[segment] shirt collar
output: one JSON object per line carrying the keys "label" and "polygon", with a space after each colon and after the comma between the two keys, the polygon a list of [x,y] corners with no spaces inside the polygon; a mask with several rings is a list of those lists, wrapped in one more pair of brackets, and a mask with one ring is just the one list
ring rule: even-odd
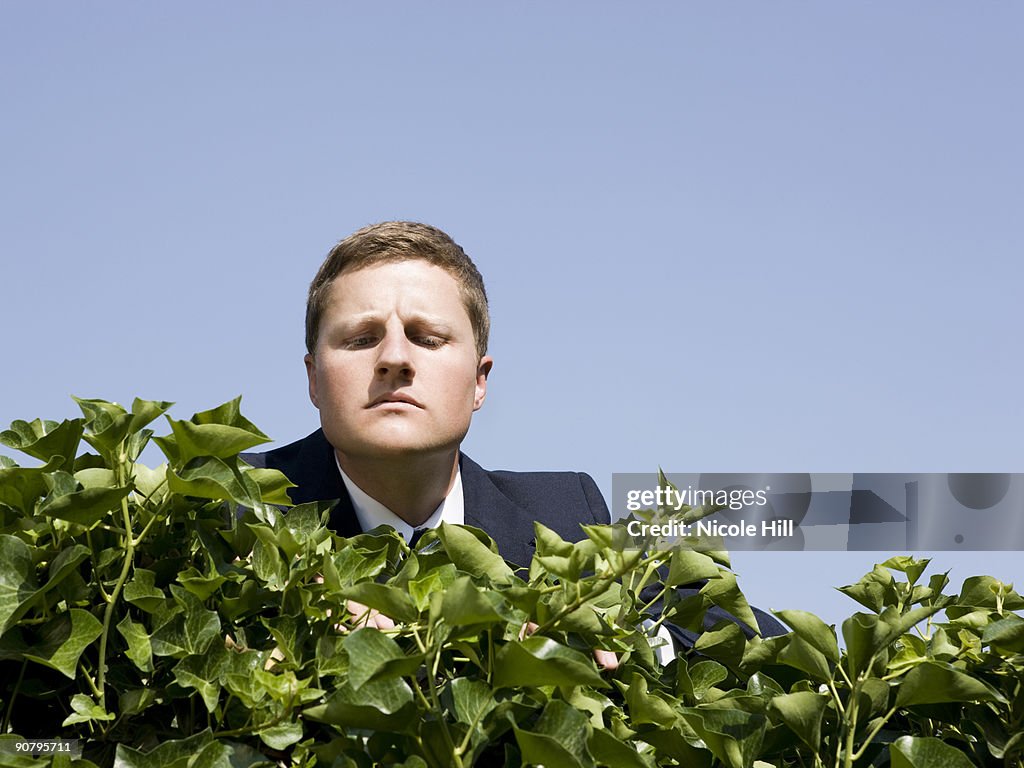
{"label": "shirt collar", "polygon": [[[336,454],[332,450],[339,473],[352,501],[354,510],[361,529],[366,532],[383,525],[392,526],[408,543],[416,529],[378,501],[367,494],[350,479],[341,467]],[[455,479],[450,491],[427,520],[417,528],[422,529],[432,529],[437,527],[443,522],[460,525],[464,523],[464,496],[461,478],[461,467],[457,466]]]}

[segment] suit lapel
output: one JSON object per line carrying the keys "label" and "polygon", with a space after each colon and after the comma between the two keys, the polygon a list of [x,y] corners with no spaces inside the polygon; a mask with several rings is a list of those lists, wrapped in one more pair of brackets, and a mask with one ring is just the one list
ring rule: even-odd
{"label": "suit lapel", "polygon": [[486,471],[464,454],[460,454],[460,464],[464,497],[465,523],[483,529],[495,541],[502,556],[515,565],[526,567],[531,562],[535,548],[533,516],[502,493],[494,484]]}
{"label": "suit lapel", "polygon": [[361,533],[351,500],[338,471],[333,451],[322,430],[317,430],[301,442],[299,450],[287,467],[279,467],[298,485],[290,491],[293,502],[297,504],[324,500],[339,499],[330,514],[329,527],[340,535],[350,537]]}

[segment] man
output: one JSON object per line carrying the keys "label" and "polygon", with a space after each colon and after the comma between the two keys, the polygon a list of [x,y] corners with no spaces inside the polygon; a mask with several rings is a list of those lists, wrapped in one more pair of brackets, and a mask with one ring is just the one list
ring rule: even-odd
{"label": "man", "polygon": [[484,404],[492,359],[487,353],[489,314],[483,279],[465,251],[440,229],[414,222],[386,222],[363,228],[339,243],[328,255],[310,286],[306,318],[306,363],[310,399],[320,412],[321,430],[291,445],[249,458],[257,465],[280,469],[298,486],[290,491],[294,503],[338,498],[329,525],[341,535],[352,535],[387,523],[409,540],[415,529],[436,527],[442,521],[479,526],[495,540],[503,558],[519,566],[528,565],[533,555],[533,524],[536,519],[569,540],[581,538],[580,524],[609,523],[609,512],[594,480],[585,474],[487,472],[459,451],[474,412]]}
{"label": "man", "polygon": [[[571,542],[582,538],[581,524],[609,523],[609,511],[592,477],[577,473],[487,472],[459,451],[473,415],[484,403],[493,360],[487,353],[489,314],[483,279],[465,251],[440,229],[414,222],[386,222],[362,228],[333,247],[310,286],[306,317],[306,364],[310,399],[320,412],[321,429],[296,443],[248,458],[252,464],[282,470],[297,486],[289,491],[294,503],[338,498],[329,525],[341,535],[351,536],[386,523],[410,541],[415,531],[436,527],[442,522],[478,526],[494,539],[502,556],[515,565],[528,566],[533,556],[534,521],[538,521]],[[778,635],[783,629],[769,616],[757,611],[762,630]],[[689,647],[697,636],[674,626],[676,642]],[[615,667],[615,655],[597,650],[598,662]],[[729,615],[715,608],[708,611],[707,626]]]}

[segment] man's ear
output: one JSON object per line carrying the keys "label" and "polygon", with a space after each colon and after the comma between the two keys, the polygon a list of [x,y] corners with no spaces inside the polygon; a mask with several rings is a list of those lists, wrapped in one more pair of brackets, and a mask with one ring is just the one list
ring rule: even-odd
{"label": "man's ear", "polygon": [[480,360],[477,371],[474,404],[473,411],[479,410],[483,404],[486,396],[487,383],[487,379],[493,364],[493,358],[485,355]]}
{"label": "man's ear", "polygon": [[317,393],[317,383],[315,363],[315,359],[312,354],[308,353],[304,356],[304,361],[306,369],[308,381],[309,396],[312,403],[319,410],[319,405]]}

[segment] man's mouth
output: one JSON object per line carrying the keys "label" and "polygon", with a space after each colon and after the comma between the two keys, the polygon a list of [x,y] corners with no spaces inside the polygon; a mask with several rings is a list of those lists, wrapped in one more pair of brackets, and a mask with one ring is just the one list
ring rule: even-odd
{"label": "man's mouth", "polygon": [[371,408],[392,405],[406,405],[420,408],[424,407],[415,399],[408,395],[401,393],[387,393],[376,398],[366,407]]}

